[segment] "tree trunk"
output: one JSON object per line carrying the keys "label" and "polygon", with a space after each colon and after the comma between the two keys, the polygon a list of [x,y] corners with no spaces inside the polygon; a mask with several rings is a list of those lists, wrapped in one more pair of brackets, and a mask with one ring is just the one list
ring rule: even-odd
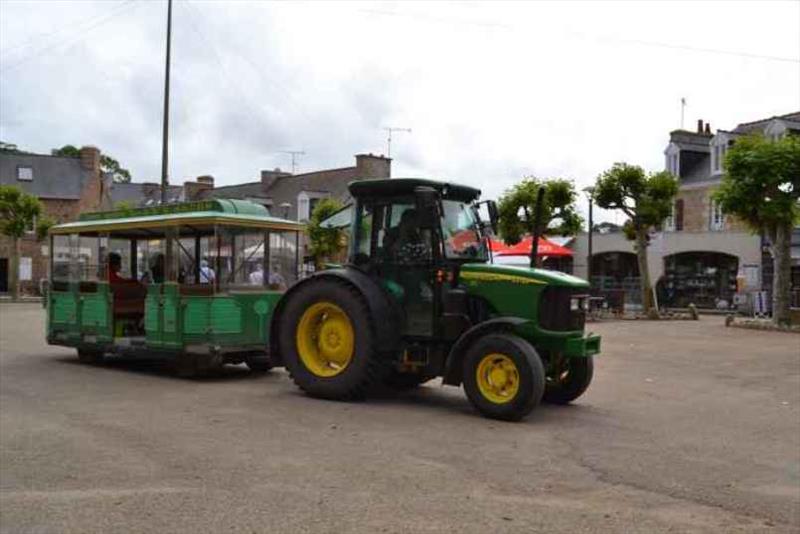
{"label": "tree trunk", "polygon": [[773,248],[773,263],[774,267],[773,288],[773,299],[772,316],[774,325],[790,324],[790,289],[791,267],[791,242],[792,224],[784,224],[777,227],[774,235]]}
{"label": "tree trunk", "polygon": [[10,292],[13,300],[15,301],[19,300],[20,296],[19,271],[20,251],[20,238],[14,237],[13,240],[13,247],[9,269],[9,280]]}
{"label": "tree trunk", "polygon": [[650,318],[657,318],[658,312],[653,296],[648,266],[647,243],[647,229],[636,229],[636,249],[640,279],[642,304],[643,310],[646,316]]}

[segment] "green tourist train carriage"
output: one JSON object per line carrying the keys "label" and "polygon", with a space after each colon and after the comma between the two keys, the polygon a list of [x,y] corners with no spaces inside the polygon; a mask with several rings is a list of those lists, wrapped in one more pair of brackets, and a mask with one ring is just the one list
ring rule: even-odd
{"label": "green tourist train carriage", "polygon": [[196,375],[226,363],[246,363],[252,370],[263,371],[272,367],[267,352],[272,311],[286,289],[297,281],[302,224],[269,216],[265,207],[242,200],[212,200],[144,208],[82,214],[79,221],[55,226],[50,230],[50,273],[47,297],[47,340],[51,344],[77,348],[80,360],[96,364],[108,354],[136,357],[159,357],[171,359],[182,376]]}

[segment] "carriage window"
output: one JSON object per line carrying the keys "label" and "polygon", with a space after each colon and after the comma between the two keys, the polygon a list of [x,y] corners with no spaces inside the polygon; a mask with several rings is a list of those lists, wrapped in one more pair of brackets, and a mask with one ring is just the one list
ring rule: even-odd
{"label": "carriage window", "polygon": [[[72,254],[69,235],[53,235],[52,256],[52,278],[54,283],[57,282],[65,284],[72,280],[71,269],[71,260]],[[54,289],[61,289],[66,290],[66,286],[57,288],[54,284]]]}
{"label": "carriage window", "polygon": [[105,264],[104,254],[101,254],[101,238],[92,236],[80,236],[78,241],[77,258],[77,273],[79,281],[96,282],[105,278],[104,268]]}
{"label": "carriage window", "polygon": [[269,263],[269,272],[266,274],[267,278],[267,286],[273,290],[285,290],[296,282],[298,277],[297,265],[298,255],[298,233],[293,231],[275,231],[270,232]]}

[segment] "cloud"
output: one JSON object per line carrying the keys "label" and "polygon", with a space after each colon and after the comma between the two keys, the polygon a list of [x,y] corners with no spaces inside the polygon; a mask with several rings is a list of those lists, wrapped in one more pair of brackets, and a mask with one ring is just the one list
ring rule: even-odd
{"label": "cloud", "polygon": [[[623,160],[660,170],[669,131],[679,126],[679,98],[688,98],[687,125],[702,117],[720,128],[800,108],[800,70],[797,63],[713,52],[718,50],[787,58],[798,54],[800,3],[741,3],[726,5],[725,24],[719,24],[719,4],[695,2],[690,16],[670,3],[527,3],[411,4],[219,2],[184,0],[174,3],[170,173],[172,182],[210,173],[223,185],[257,178],[260,169],[291,165],[283,150],[304,150],[300,170],[349,166],[357,152],[386,152],[386,126],[412,127],[412,134],[397,133],[392,144],[395,176],[426,176],[469,183],[494,198],[524,175],[571,177],[581,189],[615,161]],[[0,139],[40,153],[65,144],[96,144],[128,166],[137,180],[156,180],[160,174],[165,2],[121,0],[114,2],[0,2]]]}

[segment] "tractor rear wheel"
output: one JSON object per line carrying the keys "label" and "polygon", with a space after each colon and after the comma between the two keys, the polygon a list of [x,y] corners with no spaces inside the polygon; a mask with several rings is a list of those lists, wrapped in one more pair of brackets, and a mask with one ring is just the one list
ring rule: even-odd
{"label": "tractor rear wheel", "polygon": [[386,363],[379,358],[379,352],[374,345],[373,324],[368,306],[359,292],[345,283],[323,278],[309,280],[284,298],[288,298],[280,318],[280,349],[284,364],[295,384],[311,396],[335,400],[352,400],[362,398],[376,385],[381,383],[388,369]]}
{"label": "tractor rear wheel", "polygon": [[516,335],[504,333],[497,333],[484,336],[471,345],[464,359],[463,376],[464,389],[471,403],[483,415],[490,418],[513,421],[520,420],[528,414],[540,403],[545,387],[545,371],[540,357],[529,343]]}
{"label": "tractor rear wheel", "polygon": [[556,404],[566,404],[580,397],[587,389],[593,379],[593,358],[589,356],[568,359],[547,377],[543,401]]}

